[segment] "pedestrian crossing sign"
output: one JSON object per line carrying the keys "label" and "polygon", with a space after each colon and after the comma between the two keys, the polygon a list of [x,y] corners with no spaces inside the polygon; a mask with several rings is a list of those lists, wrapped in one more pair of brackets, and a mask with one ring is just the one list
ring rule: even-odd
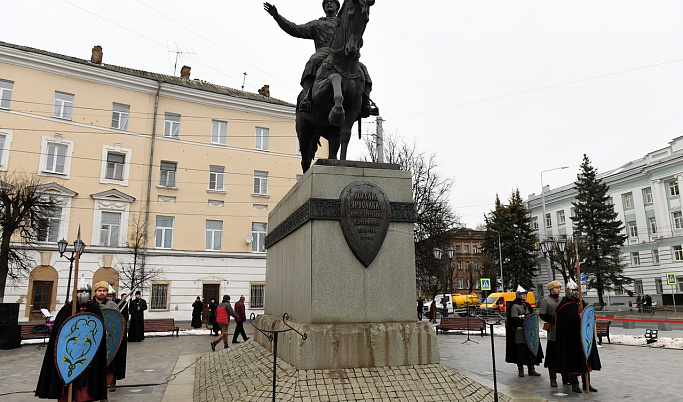
{"label": "pedestrian crossing sign", "polygon": [[480,279],[481,285],[481,290],[485,290],[490,291],[491,289],[491,283],[490,278],[482,278]]}
{"label": "pedestrian crossing sign", "polygon": [[667,273],[667,285],[675,285],[677,284],[677,280],[676,275],[675,273]]}

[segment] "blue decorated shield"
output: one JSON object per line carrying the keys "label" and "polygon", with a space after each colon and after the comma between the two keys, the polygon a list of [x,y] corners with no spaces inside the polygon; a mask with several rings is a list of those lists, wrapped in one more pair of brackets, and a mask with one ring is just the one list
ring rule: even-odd
{"label": "blue decorated shield", "polygon": [[581,331],[582,344],[585,357],[588,358],[592,349],[594,341],[595,329],[595,308],[593,305],[589,305],[584,308],[582,316],[582,321],[581,325],[582,333]]}
{"label": "blue decorated shield", "polygon": [[82,313],[73,316],[66,320],[59,329],[55,349],[55,363],[58,369],[58,373],[66,386],[79,376],[91,363],[100,345],[104,328],[102,320],[96,315],[89,313]]}
{"label": "blue decorated shield", "polygon": [[126,323],[124,318],[118,310],[110,309],[102,309],[102,313],[104,318],[104,326],[106,333],[106,339],[107,365],[111,363],[116,355],[126,330]]}
{"label": "blue decorated shield", "polygon": [[535,357],[538,353],[540,343],[539,328],[539,318],[537,314],[532,314],[525,320],[523,328],[524,330],[524,335],[526,343],[529,349]]}

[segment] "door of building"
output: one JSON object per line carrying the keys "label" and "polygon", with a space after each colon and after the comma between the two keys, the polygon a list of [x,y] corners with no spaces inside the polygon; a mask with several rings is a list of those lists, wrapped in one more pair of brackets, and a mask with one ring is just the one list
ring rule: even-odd
{"label": "door of building", "polygon": [[43,320],[43,315],[41,309],[50,309],[50,302],[52,293],[53,281],[33,281],[33,289],[31,313],[30,320]]}
{"label": "door of building", "polygon": [[203,284],[203,294],[204,308],[202,316],[203,318],[203,322],[207,321],[209,315],[209,311],[208,306],[212,297],[215,299],[218,304],[221,300],[219,296],[220,288],[220,284]]}

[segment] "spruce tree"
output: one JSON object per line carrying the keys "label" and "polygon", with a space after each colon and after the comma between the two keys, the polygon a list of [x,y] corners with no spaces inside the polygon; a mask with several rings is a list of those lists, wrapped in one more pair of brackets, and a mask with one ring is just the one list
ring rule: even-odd
{"label": "spruce tree", "polygon": [[[483,247],[484,251],[490,259],[498,261],[502,255],[503,279],[506,291],[514,291],[520,285],[529,291],[533,290],[533,281],[535,274],[535,249],[536,237],[531,226],[531,219],[518,190],[514,190],[511,195],[507,205],[503,205],[497,195],[495,208],[485,219],[487,232]],[[498,248],[498,234],[500,234],[500,254]]]}
{"label": "spruce tree", "polygon": [[574,224],[575,235],[580,235],[585,243],[585,249],[580,250],[581,272],[586,274],[588,288],[596,289],[600,304],[604,306],[603,296],[605,291],[613,290],[615,285],[620,286],[631,282],[630,278],[623,276],[623,266],[620,261],[620,250],[627,237],[623,232],[624,227],[618,216],[609,200],[608,192],[609,188],[602,179],[597,178],[597,171],[592,165],[585,153],[575,185],[577,191],[576,202],[571,202],[575,208],[575,216],[570,217]]}

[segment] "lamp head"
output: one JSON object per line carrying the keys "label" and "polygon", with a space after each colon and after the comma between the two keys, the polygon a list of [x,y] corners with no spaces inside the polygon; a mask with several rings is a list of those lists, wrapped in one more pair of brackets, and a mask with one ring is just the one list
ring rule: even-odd
{"label": "lamp head", "polygon": [[433,254],[435,259],[440,260],[442,256],[443,251],[439,248],[434,248],[433,250]]}
{"label": "lamp head", "polygon": [[560,253],[564,253],[566,246],[567,240],[563,238],[561,238],[556,241]]}
{"label": "lamp head", "polygon": [[446,249],[446,252],[449,259],[452,260],[454,255],[454,251],[456,251],[451,247],[450,247]]}
{"label": "lamp head", "polygon": [[74,241],[74,248],[78,253],[79,255],[84,253],[85,245],[83,241],[79,239],[78,239]]}
{"label": "lamp head", "polygon": [[68,247],[68,242],[64,239],[62,239],[57,242],[58,244],[58,248],[60,255],[60,257],[63,257],[63,255],[66,251],[67,245]]}

